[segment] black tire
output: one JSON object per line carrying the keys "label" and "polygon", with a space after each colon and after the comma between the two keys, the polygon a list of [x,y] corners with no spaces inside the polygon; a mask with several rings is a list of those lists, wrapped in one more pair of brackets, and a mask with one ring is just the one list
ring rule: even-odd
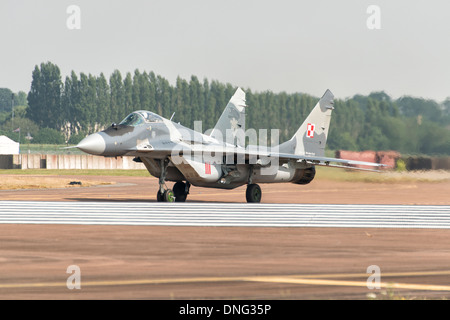
{"label": "black tire", "polygon": [[175,202],[175,197],[173,191],[169,189],[165,190],[163,197],[165,202]]}
{"label": "black tire", "polygon": [[175,196],[175,201],[178,202],[185,202],[187,197],[186,189],[186,185],[184,182],[178,181],[180,182],[176,182],[173,187],[173,191]]}
{"label": "black tire", "polygon": [[162,202],[166,201],[164,199],[164,195],[159,191],[157,193],[157,202]]}
{"label": "black tire", "polygon": [[246,198],[247,202],[252,203],[260,203],[262,195],[262,192],[260,186],[256,184],[249,184],[247,187],[246,194]]}

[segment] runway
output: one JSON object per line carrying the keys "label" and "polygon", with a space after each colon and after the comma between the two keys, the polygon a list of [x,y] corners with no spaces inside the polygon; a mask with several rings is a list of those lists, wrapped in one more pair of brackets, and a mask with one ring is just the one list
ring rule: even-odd
{"label": "runway", "polygon": [[350,228],[419,228],[450,229],[450,206],[419,206],[397,205],[337,205],[297,204],[276,204],[190,203],[179,203],[93,202],[62,202],[0,201],[0,224],[47,224],[92,225],[180,226],[205,227],[327,227]]}
{"label": "runway", "polygon": [[[261,204],[245,204],[245,188],[221,191],[194,187],[186,203],[159,203],[154,200],[159,180],[146,177],[123,177],[69,176],[69,180],[103,181],[113,183],[107,187],[44,189],[1,191],[0,212],[0,299],[273,299],[367,299],[367,293],[383,298],[383,290],[404,298],[450,298],[450,283],[448,230],[450,225],[450,201],[448,197],[450,182],[378,183],[314,181],[308,186],[281,184],[275,189],[268,185],[263,187],[264,196]],[[80,266],[82,276],[82,290],[70,290],[66,287],[67,269],[71,265]],[[366,287],[368,266],[379,265],[381,272],[381,289],[371,290]]]}

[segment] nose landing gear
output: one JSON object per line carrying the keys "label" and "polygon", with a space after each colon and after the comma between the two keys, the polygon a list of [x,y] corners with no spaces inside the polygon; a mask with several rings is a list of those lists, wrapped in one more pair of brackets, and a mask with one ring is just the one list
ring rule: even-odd
{"label": "nose landing gear", "polygon": [[167,187],[165,183],[167,169],[169,162],[168,158],[160,161],[161,173],[159,179],[159,189],[156,196],[157,202],[185,202],[188,194],[189,194],[190,185],[189,181],[185,183],[181,181],[175,183],[172,190]]}
{"label": "nose landing gear", "polygon": [[179,181],[174,184],[173,190],[169,189],[165,189],[162,193],[160,190],[157,193],[157,201],[160,202],[185,202],[189,193],[190,184]]}
{"label": "nose landing gear", "polygon": [[166,189],[162,194],[161,191],[158,191],[157,194],[157,201],[160,202],[174,202],[176,201],[175,196],[173,191],[169,189]]}
{"label": "nose landing gear", "polygon": [[165,182],[167,167],[169,163],[169,159],[163,159],[165,160],[161,160],[160,164],[161,172],[159,179],[159,189],[157,193],[157,201],[160,202],[174,202],[175,200],[175,196],[173,191],[169,189],[165,186]]}

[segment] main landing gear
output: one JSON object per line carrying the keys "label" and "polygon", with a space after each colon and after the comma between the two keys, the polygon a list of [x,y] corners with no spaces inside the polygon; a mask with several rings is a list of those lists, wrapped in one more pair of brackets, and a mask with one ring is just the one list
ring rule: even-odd
{"label": "main landing gear", "polygon": [[181,181],[179,181],[175,183],[173,187],[173,191],[175,196],[175,201],[178,202],[185,202],[188,194],[189,194],[190,185],[189,182],[185,183]]}
{"label": "main landing gear", "polygon": [[248,184],[247,187],[246,194],[246,198],[247,202],[252,203],[260,203],[262,195],[262,192],[260,186],[257,184]]}
{"label": "main landing gear", "polygon": [[260,186],[257,184],[252,183],[252,181],[253,167],[250,167],[248,181],[248,183],[246,191],[246,199],[248,203],[259,203],[261,202],[262,192]]}

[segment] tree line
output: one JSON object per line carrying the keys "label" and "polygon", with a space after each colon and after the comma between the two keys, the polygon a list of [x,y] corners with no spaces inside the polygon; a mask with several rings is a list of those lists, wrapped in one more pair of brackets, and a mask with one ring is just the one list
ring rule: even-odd
{"label": "tree line", "polygon": [[[136,110],[150,110],[168,119],[175,113],[173,120],[193,129],[194,121],[203,121],[203,131],[213,127],[238,86],[205,79],[200,80],[194,75],[188,80],[178,77],[174,85],[161,76],[154,73],[136,70],[123,75],[117,69],[107,78],[103,73],[96,75],[74,72],[62,79],[59,67],[50,62],[40,64],[33,69],[31,88],[27,96],[27,106],[22,115],[28,127],[35,125],[38,131],[46,130],[45,136],[52,137],[59,136],[58,141],[76,143],[88,134],[102,129],[114,122],[119,122],[128,114]],[[357,95],[348,99],[335,99],[335,108],[331,122],[327,147],[333,150],[341,149],[354,150],[396,150],[403,153],[418,154],[450,154],[450,98],[441,103],[421,98],[403,97],[394,100],[384,92],[374,92],[367,96]],[[280,129],[280,142],[285,141],[291,137],[320,98],[303,93],[292,93],[254,92],[250,89],[242,88],[246,93],[246,124],[247,128],[262,129]]]}

